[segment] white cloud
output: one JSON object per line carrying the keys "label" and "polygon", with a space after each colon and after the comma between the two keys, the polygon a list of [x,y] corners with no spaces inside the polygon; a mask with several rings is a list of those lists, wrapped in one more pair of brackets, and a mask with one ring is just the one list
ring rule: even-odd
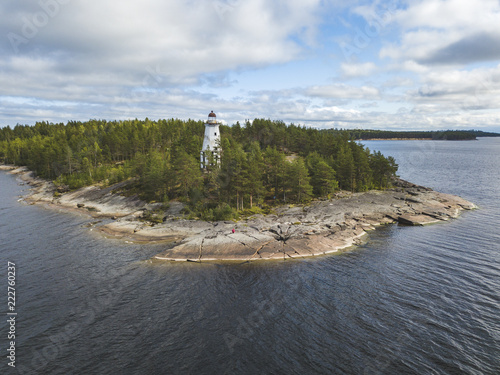
{"label": "white cloud", "polygon": [[490,109],[500,109],[500,104],[497,99],[500,94],[500,65],[493,68],[479,68],[471,70],[441,70],[430,72],[426,75],[422,77],[422,85],[417,89],[410,90],[408,100],[424,106],[432,105],[434,107],[442,110],[467,110]]}
{"label": "white cloud", "polygon": [[484,21],[488,23],[494,22],[496,18],[499,6],[498,1],[494,0],[475,0],[471,1],[453,0],[419,0],[421,1],[410,2],[406,9],[398,11],[395,17],[400,24],[406,29],[420,28],[443,29],[454,29],[458,28],[465,29],[475,29],[478,25],[478,19],[484,26]]}
{"label": "white cloud", "polygon": [[[44,56],[59,65],[58,72],[70,76],[88,75],[89,71],[110,73],[119,72],[123,83],[137,85],[148,68],[159,66],[165,83],[175,81],[176,77],[195,77],[202,74],[230,69],[249,68],[290,61],[301,54],[301,47],[293,38],[307,42],[314,33],[319,0],[267,2],[263,0],[245,1],[206,1],[166,2],[155,0],[117,3],[111,0],[88,2],[81,0],[72,0],[64,5],[58,5],[59,11],[54,13],[43,27],[36,27],[37,14],[46,14],[41,7],[21,3],[11,16],[9,22],[1,27],[3,34],[14,33],[28,41],[16,46],[24,57],[35,61]],[[5,39],[0,47],[6,56],[14,54],[14,47]],[[38,31],[31,37],[25,38],[26,24],[30,24]],[[66,57],[64,61],[60,61],[60,54]]]}
{"label": "white cloud", "polygon": [[397,11],[393,19],[403,31],[400,43],[393,43],[383,48],[380,53],[381,58],[387,57],[398,60],[408,60],[415,61],[421,64],[435,64],[460,65],[480,61],[491,61],[500,59],[500,30],[497,26],[500,22],[500,2],[493,0],[470,1],[454,0],[423,0],[409,5],[407,9]]}
{"label": "white cloud", "polygon": [[[0,34],[11,36],[0,40],[0,97],[17,96],[27,103],[34,97],[40,99],[37,103],[45,108],[48,101],[77,101],[83,109],[92,106],[91,117],[101,116],[112,117],[149,115],[158,114],[180,116],[187,114],[196,106],[203,108],[215,98],[215,94],[201,94],[199,88],[195,92],[189,88],[206,85],[211,89],[230,86],[235,83],[227,78],[227,71],[244,71],[287,62],[299,58],[304,48],[314,41],[320,0],[299,1],[231,0],[204,1],[200,0],[178,1],[145,0],[140,2],[102,0],[98,2],[89,2],[82,0],[42,0],[38,2],[20,2],[9,0],[0,3],[0,12],[6,16],[0,27]],[[74,111],[74,117],[82,116],[84,112],[68,108],[69,112],[58,116],[56,111],[47,110],[36,113],[48,115],[50,119],[71,119],[70,112]],[[31,121],[32,110],[25,121],[19,116],[20,122]],[[11,106],[6,112],[15,113]]]}
{"label": "white cloud", "polygon": [[307,96],[324,98],[331,99],[329,98],[348,99],[365,99],[372,100],[376,99],[380,97],[380,92],[376,87],[364,86],[359,87],[355,86],[351,86],[343,84],[334,84],[330,85],[318,86],[313,86],[308,88],[304,90],[304,94]]}
{"label": "white cloud", "polygon": [[377,69],[376,65],[372,62],[368,62],[364,63],[341,63],[341,71],[343,76],[348,78],[368,76],[374,73]]}

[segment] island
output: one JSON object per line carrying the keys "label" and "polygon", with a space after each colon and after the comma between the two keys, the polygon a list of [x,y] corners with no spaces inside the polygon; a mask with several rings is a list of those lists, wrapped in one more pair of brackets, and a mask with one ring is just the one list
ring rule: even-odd
{"label": "island", "polygon": [[318,200],[306,205],[282,205],[268,215],[258,214],[239,221],[216,221],[188,220],[179,215],[184,205],[180,203],[169,206],[164,222],[154,223],[143,220],[144,213],[154,209],[158,204],[147,203],[136,197],[126,197],[112,192],[121,188],[120,183],[106,188],[90,186],[54,196],[58,189],[52,182],[36,177],[27,168],[3,165],[0,169],[19,176],[20,180],[30,186],[30,193],[23,198],[27,203],[44,205],[51,208],[69,210],[101,219],[92,227],[107,237],[143,243],[165,243],[167,250],[153,257],[153,261],[188,261],[192,262],[229,261],[282,260],[324,255],[337,252],[362,243],[366,234],[381,225],[396,223],[400,225],[414,226],[441,222],[458,217],[461,211],[475,209],[475,205],[457,196],[442,193],[399,179],[393,181],[393,187],[382,191],[378,190],[356,193],[341,191],[329,200]]}
{"label": "island", "polygon": [[398,166],[394,157],[371,151],[359,142],[354,141],[348,131],[330,129],[326,131],[269,119],[255,119],[242,124],[225,125],[212,110],[205,121],[170,119],[108,121],[104,120],[74,121],[58,124],[39,122],[33,126],[21,125],[0,128],[0,163],[30,186],[30,193],[23,198],[27,202],[83,213],[97,219],[91,228],[106,236],[131,241],[165,243],[165,251],[153,258],[157,261],[192,261],[280,259],[314,256],[336,252],[361,242],[365,234],[377,226],[396,222],[400,225],[420,225],[444,221],[457,217],[462,210],[475,208],[473,204],[461,198],[436,192],[400,179],[397,175]]}

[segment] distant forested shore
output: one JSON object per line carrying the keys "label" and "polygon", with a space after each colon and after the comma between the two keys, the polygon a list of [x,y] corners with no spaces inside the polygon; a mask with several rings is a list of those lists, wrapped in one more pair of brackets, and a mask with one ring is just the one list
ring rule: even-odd
{"label": "distant forested shore", "polygon": [[475,130],[454,130],[432,131],[396,131],[374,130],[346,130],[349,134],[351,139],[357,140],[390,139],[404,140],[408,139],[449,140],[474,140],[478,137],[500,137],[500,133],[486,132]]}
{"label": "distant forested shore", "polygon": [[130,182],[119,192],[123,194],[137,194],[144,200],[168,203],[169,200],[180,200],[186,203],[185,213],[189,216],[209,220],[223,220],[238,216],[241,212],[252,213],[264,212],[267,208],[284,203],[305,203],[315,198],[328,197],[340,189],[354,192],[388,188],[398,168],[394,159],[370,150],[353,140],[349,131],[335,130],[326,132],[311,128],[266,119],[220,127],[221,135],[222,161],[220,167],[207,165],[205,169],[200,168],[200,154],[204,133],[203,121],[171,119],[154,121],[147,119],[118,121],[92,120],[84,122],[76,121],[56,124],[38,121],[34,126],[21,125],[0,128],[0,162],[26,166],[40,177],[54,181],[61,192],[94,184],[107,186],[124,181]]}

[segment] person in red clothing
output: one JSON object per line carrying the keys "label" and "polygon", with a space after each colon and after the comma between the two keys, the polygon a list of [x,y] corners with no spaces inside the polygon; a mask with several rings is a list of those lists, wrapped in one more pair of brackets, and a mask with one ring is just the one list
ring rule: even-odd
{"label": "person in red clothing", "polygon": [[232,232],[233,233],[235,233],[235,229],[233,227]]}

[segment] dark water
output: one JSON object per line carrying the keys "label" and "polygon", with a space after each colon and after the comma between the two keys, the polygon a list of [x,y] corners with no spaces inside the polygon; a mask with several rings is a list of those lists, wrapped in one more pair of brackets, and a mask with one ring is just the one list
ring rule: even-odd
{"label": "dark water", "polygon": [[[17,198],[23,189],[12,176],[0,172],[0,283],[2,311],[7,311],[7,261],[15,262],[17,268],[16,369],[8,368],[6,355],[0,356],[0,373],[71,374],[459,374],[500,374],[500,139],[482,139],[476,142],[366,141],[370,148],[397,157],[402,177],[444,192],[458,194],[481,207],[449,223],[416,228],[389,226],[372,233],[368,244],[342,254],[306,260],[244,264],[186,264],[152,263],[147,260],[162,249],[161,245],[140,245],[102,238],[88,228],[89,218],[18,203]],[[7,322],[0,326],[0,342],[3,353],[7,352]]]}

